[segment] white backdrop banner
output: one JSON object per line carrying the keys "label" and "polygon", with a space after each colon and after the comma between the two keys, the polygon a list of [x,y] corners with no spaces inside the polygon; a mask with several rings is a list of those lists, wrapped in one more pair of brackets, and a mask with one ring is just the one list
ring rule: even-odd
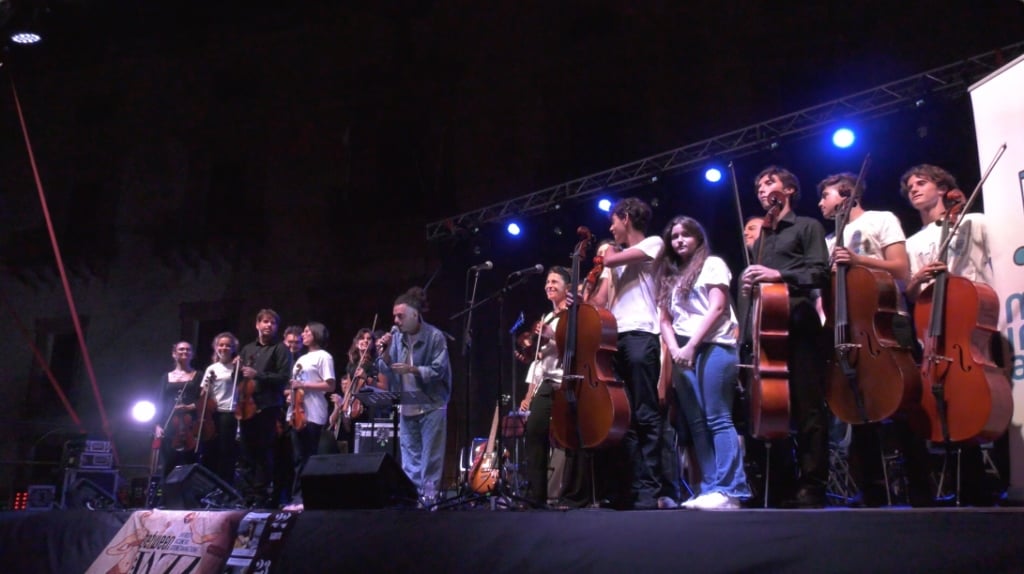
{"label": "white backdrop banner", "polygon": [[1011,346],[1011,382],[1013,386],[1014,412],[1010,429],[1010,449],[1011,469],[1009,497],[1016,501],[1024,501],[1024,383],[1024,344],[1024,220],[1024,96],[1024,55],[991,74],[970,87],[976,130],[979,161],[982,170],[986,169],[1004,141],[1008,148],[983,188],[984,209],[989,227],[989,241],[995,276],[995,288],[1001,302],[1000,328]]}

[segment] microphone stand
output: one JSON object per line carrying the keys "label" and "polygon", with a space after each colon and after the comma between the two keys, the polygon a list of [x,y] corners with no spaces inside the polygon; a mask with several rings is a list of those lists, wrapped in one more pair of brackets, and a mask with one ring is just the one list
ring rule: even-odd
{"label": "microphone stand", "polygon": [[[500,465],[504,465],[503,456],[503,443],[500,432],[495,438],[496,467],[499,471],[497,483],[494,489],[487,493],[479,493],[471,491],[468,470],[459,494],[451,499],[437,503],[431,510],[445,509],[467,504],[472,505],[480,501],[489,500],[492,510],[500,504],[505,507],[510,507],[510,499],[517,500],[523,504],[532,505],[530,502],[507,491],[507,485],[503,478],[503,473]],[[466,315],[466,337],[468,332],[472,313],[475,309],[495,299],[499,299],[499,346],[498,383],[496,387],[496,405],[500,405],[501,392],[502,388],[501,375],[502,360],[500,351],[504,341],[502,332],[504,327],[503,310],[504,295],[527,281],[529,275],[524,274],[495,292],[475,303],[471,296],[466,308],[451,316],[448,320],[454,320]],[[470,373],[467,366],[465,397],[466,411],[466,437],[469,441],[469,391]],[[472,456],[472,447],[470,443],[468,454]],[[473,293],[475,297],[476,285],[474,281]],[[467,355],[467,365],[471,363]],[[472,467],[472,459],[467,466]],[[499,425],[501,419],[499,407]]]}

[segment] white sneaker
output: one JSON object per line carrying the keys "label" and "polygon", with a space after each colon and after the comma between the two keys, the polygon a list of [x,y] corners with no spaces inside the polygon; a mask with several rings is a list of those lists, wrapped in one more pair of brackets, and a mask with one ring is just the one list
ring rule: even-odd
{"label": "white sneaker", "polygon": [[734,510],[740,508],[739,501],[737,498],[726,495],[720,492],[713,492],[700,497],[694,503],[693,508],[700,510]]}
{"label": "white sneaker", "polygon": [[680,507],[687,509],[697,509],[702,500],[708,495],[706,494],[701,494],[689,499],[684,502],[680,504]]}

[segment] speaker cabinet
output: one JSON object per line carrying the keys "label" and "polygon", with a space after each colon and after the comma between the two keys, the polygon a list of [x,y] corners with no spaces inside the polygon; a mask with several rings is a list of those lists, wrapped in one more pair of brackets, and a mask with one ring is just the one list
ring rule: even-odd
{"label": "speaker cabinet", "polygon": [[111,510],[120,508],[114,495],[92,480],[85,478],[78,478],[71,485],[69,489],[65,494],[65,509]]}
{"label": "speaker cabinet", "polygon": [[305,509],[365,509],[415,505],[417,498],[417,488],[388,453],[360,453],[356,454],[316,455],[309,458],[301,475],[303,501]]}
{"label": "speaker cabinet", "polygon": [[185,510],[190,509],[215,509],[238,508],[243,507],[243,500],[237,491],[201,464],[190,464],[175,467],[166,478],[163,487],[163,507],[169,509]]}

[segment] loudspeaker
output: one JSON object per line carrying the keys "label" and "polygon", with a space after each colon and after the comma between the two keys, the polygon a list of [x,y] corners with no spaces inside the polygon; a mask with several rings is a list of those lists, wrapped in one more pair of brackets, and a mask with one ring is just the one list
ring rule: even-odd
{"label": "loudspeaker", "polygon": [[361,453],[357,454],[315,455],[309,458],[301,475],[303,501],[305,509],[365,509],[407,505],[414,505],[417,500],[416,487],[388,453]]}
{"label": "loudspeaker", "polygon": [[190,464],[175,467],[166,478],[163,487],[163,507],[169,509],[214,509],[239,508],[243,506],[243,499],[237,491],[201,464]]}

